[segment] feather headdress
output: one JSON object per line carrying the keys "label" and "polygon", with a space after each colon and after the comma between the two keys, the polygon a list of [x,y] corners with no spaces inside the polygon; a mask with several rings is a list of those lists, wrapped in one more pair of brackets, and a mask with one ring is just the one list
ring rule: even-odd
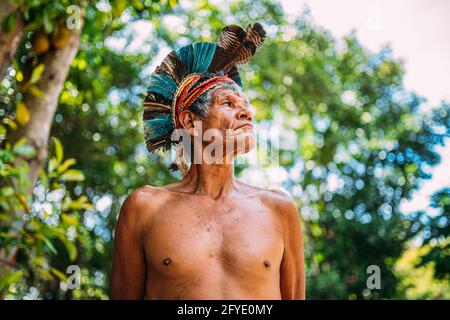
{"label": "feather headdress", "polygon": [[[247,63],[261,47],[265,37],[265,31],[258,22],[245,29],[238,25],[229,25],[223,28],[216,44],[208,42],[201,42],[185,46],[169,53],[151,76],[144,104],[143,123],[145,140],[147,148],[150,152],[160,148],[166,150],[170,148],[172,131],[179,126],[177,117],[183,108],[188,108],[198,96],[221,81],[232,81],[242,87],[242,83],[236,66]],[[210,72],[218,72],[224,75],[199,83],[201,75]]]}

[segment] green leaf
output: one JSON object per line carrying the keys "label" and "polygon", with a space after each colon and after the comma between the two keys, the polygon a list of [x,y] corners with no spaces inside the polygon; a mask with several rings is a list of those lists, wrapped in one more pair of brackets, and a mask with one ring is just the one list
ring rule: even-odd
{"label": "green leaf", "polygon": [[26,125],[29,122],[30,118],[30,114],[28,108],[24,102],[18,101],[16,104],[16,118],[18,123],[22,126]]}
{"label": "green leaf", "polygon": [[33,264],[36,264],[37,266],[44,267],[48,265],[47,261],[44,257],[40,256],[36,256],[31,259]]}
{"label": "green leaf", "polygon": [[28,88],[28,91],[34,96],[38,98],[43,99],[45,98],[45,95],[43,91],[38,88],[38,87],[34,85],[30,85]]}
{"label": "green leaf", "polygon": [[61,281],[67,281],[67,277],[64,273],[59,270],[55,268],[51,268],[50,271]]}
{"label": "green leaf", "polygon": [[48,14],[48,11],[45,10],[43,16],[44,27],[47,33],[52,33],[53,29],[53,25]]}
{"label": "green leaf", "polygon": [[54,177],[56,175],[52,172],[54,172],[58,165],[57,162],[56,158],[53,157],[49,160],[48,164],[48,168],[47,170],[50,177]]}
{"label": "green leaf", "polygon": [[27,138],[24,137],[20,138],[16,143],[15,141],[14,147],[19,147],[17,146],[25,145],[27,140],[25,139]]}
{"label": "green leaf", "polygon": [[68,208],[75,210],[80,209],[88,209],[92,208],[92,204],[88,202],[86,197],[84,195],[77,200],[71,201],[69,204]]}
{"label": "green leaf", "polygon": [[61,217],[63,220],[64,221],[71,225],[76,225],[74,226],[78,225],[78,219],[76,217],[66,214],[61,214]]}
{"label": "green leaf", "polygon": [[112,13],[114,17],[119,17],[127,6],[127,1],[123,0],[117,0],[112,2]]}
{"label": "green leaf", "polygon": [[24,144],[17,144],[17,142],[14,146],[12,151],[17,155],[28,157],[30,158],[35,156],[36,154],[36,150],[31,146]]}
{"label": "green leaf", "polygon": [[15,190],[15,194],[22,206],[26,213],[29,213],[30,209],[30,208],[24,196],[18,192],[16,191]]}
{"label": "green leaf", "polygon": [[39,178],[44,187],[48,188],[48,178],[46,173],[44,169],[42,168],[40,168],[39,171]]}
{"label": "green leaf", "polygon": [[23,271],[15,271],[11,272],[7,269],[9,268],[4,268],[3,273],[1,278],[0,276],[0,292],[2,292],[6,290],[10,285],[15,283],[20,280],[23,276]]}
{"label": "green leaf", "polygon": [[0,141],[4,140],[6,137],[6,133],[7,133],[6,129],[4,125],[0,124]]}
{"label": "green leaf", "polygon": [[52,274],[48,271],[44,269],[39,269],[37,270],[41,278],[47,280],[53,280],[53,278]]}
{"label": "green leaf", "polygon": [[9,279],[9,283],[15,283],[21,279],[23,275],[23,272],[21,271],[15,271],[17,272],[13,272]]}
{"label": "green leaf", "polygon": [[26,21],[30,20],[29,19],[29,9],[27,8],[25,8],[22,12]]}
{"label": "green leaf", "polygon": [[72,158],[70,158],[66,160],[57,168],[58,173],[61,173],[65,171],[71,166],[75,164],[76,164],[76,159]]}
{"label": "green leaf", "polygon": [[17,23],[17,15],[15,11],[4,18],[2,22],[2,31],[6,33],[7,33],[13,30],[15,27]]}
{"label": "green leaf", "polygon": [[71,170],[68,170],[60,176],[60,179],[66,181],[82,181],[84,180],[84,176],[82,172],[78,170],[73,169],[69,169]]}
{"label": "green leaf", "polygon": [[74,242],[67,240],[66,241],[65,239],[64,244],[67,250],[69,255],[69,259],[72,261],[75,261],[77,257],[77,253],[78,255],[76,244],[75,246]]}
{"label": "green leaf", "polygon": [[175,7],[178,3],[178,0],[168,0],[169,8],[171,9]]}
{"label": "green leaf", "polygon": [[[14,233],[10,232],[9,233],[3,232],[1,232],[0,235],[0,239],[5,240],[10,239],[14,239],[18,238],[18,235]],[[10,222],[11,220],[6,217],[4,217],[0,216],[0,221],[5,222]]]}
{"label": "green leaf", "polygon": [[39,81],[45,68],[45,65],[42,63],[41,63],[35,67],[32,72],[31,77],[29,82],[32,84],[34,84]]}
{"label": "green leaf", "polygon": [[16,130],[18,128],[16,122],[8,118],[4,118],[6,119],[3,119],[3,123],[9,126],[12,130]]}
{"label": "green leaf", "polygon": [[50,250],[50,251],[56,255],[57,253],[57,251],[53,245],[50,240],[41,234],[36,234],[36,238],[42,240]]}
{"label": "green leaf", "polygon": [[62,162],[63,158],[63,148],[61,142],[58,138],[55,137],[54,140],[55,150],[57,162],[59,165]]}

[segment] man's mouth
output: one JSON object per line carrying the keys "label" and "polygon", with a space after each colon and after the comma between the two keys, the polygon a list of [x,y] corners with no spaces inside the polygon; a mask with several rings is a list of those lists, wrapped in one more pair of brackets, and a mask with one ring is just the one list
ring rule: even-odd
{"label": "man's mouth", "polygon": [[245,124],[237,128],[236,130],[239,130],[249,128],[253,128],[253,125],[249,123],[247,124]]}

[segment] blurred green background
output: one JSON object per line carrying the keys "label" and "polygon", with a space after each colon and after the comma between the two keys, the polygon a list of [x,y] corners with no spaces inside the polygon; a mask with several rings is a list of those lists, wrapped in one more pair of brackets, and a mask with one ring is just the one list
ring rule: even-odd
{"label": "blurred green background", "polygon": [[[435,146],[442,146],[450,135],[450,105],[445,101],[425,111],[421,107],[425,99],[404,88],[405,65],[387,46],[377,52],[370,52],[361,45],[354,32],[339,40],[329,31],[313,23],[308,9],[296,16],[288,15],[277,2],[240,0],[221,3],[204,1],[66,0],[1,0],[0,5],[1,30],[0,117],[0,299],[107,299],[113,244],[113,229],[122,202],[131,191],[146,184],[160,186],[179,179],[179,175],[168,170],[169,156],[162,154],[148,155],[144,145],[141,125],[142,103],[149,77],[155,67],[170,50],[198,41],[214,41],[224,25],[260,22],[267,31],[267,42],[251,62],[240,69],[245,91],[255,109],[258,128],[279,128],[279,167],[267,161],[256,166],[238,164],[235,173],[246,180],[263,185],[274,174],[284,177],[277,183],[290,192],[297,203],[304,227],[308,299],[450,299],[450,189],[441,189],[432,196],[431,203],[439,213],[431,216],[425,210],[404,214],[399,207],[430,175],[429,168],[441,162]],[[367,267],[379,265],[381,273],[381,289],[367,289]],[[81,286],[76,289],[69,289],[67,267],[75,264],[81,269]]]}

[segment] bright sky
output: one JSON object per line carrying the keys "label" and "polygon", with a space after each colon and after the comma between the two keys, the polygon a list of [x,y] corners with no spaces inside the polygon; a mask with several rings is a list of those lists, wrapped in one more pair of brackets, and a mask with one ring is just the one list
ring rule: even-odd
{"label": "bright sky", "polygon": [[[280,0],[286,12],[293,13],[300,12],[305,4],[310,8],[312,17],[315,23],[331,31],[334,36],[340,37],[347,34],[355,28],[358,38],[364,46],[373,51],[376,51],[389,42],[393,50],[393,56],[404,59],[406,72],[404,81],[405,87],[428,99],[428,106],[435,106],[443,99],[450,101],[450,43],[449,39],[450,29],[450,0],[342,0],[338,1],[326,0]],[[437,149],[441,155],[443,161],[432,170],[433,178],[425,182],[410,202],[404,203],[401,210],[408,212],[419,210],[427,210],[431,215],[434,211],[429,208],[429,196],[443,187],[450,186],[450,138],[445,147]]]}

